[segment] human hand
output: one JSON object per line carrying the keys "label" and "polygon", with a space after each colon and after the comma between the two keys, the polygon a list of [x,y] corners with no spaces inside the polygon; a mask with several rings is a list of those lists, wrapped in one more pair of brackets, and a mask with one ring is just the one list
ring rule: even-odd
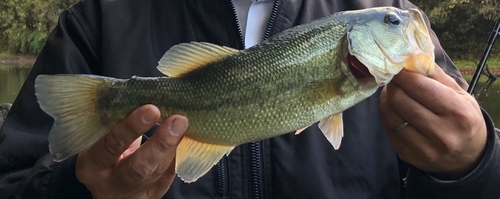
{"label": "human hand", "polygon": [[[435,76],[429,78],[421,74],[402,70],[383,90],[381,94],[381,115],[385,130],[389,140],[397,152],[400,158],[422,170],[446,176],[447,179],[457,179],[463,177],[476,167],[481,159],[486,143],[487,132],[486,125],[479,106],[475,99],[458,85],[455,80],[448,76],[440,67],[436,66]],[[405,122],[409,123],[402,128],[396,129]]]}
{"label": "human hand", "polygon": [[141,135],[154,126],[160,120],[160,112],[157,107],[150,105],[145,105],[133,111],[126,119],[114,126],[112,130],[88,149],[80,153],[77,158],[76,167],[76,173],[77,179],[85,185],[92,194],[94,198],[101,199],[114,198],[112,199],[127,198],[142,199],[157,198],[161,198],[167,191],[175,176],[175,161],[176,147],[187,128],[187,120],[185,117],[178,115],[171,116],[164,121],[152,137],[141,146]]}

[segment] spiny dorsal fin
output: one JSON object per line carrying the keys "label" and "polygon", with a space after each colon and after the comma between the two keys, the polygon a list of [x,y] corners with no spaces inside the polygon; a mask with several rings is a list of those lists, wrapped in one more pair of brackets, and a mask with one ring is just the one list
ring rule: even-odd
{"label": "spiny dorsal fin", "polygon": [[342,113],[338,113],[338,114],[331,115],[321,120],[318,125],[320,129],[331,144],[334,148],[336,150],[339,148],[344,134],[343,125]]}
{"label": "spiny dorsal fin", "polygon": [[184,182],[188,183],[193,182],[205,174],[225,155],[227,156],[232,150],[235,146],[225,146],[201,142],[195,140],[185,135],[177,147],[176,162],[176,171],[178,175]]}
{"label": "spiny dorsal fin", "polygon": [[192,42],[190,43],[184,43],[174,46],[169,50],[163,56],[158,63],[158,70],[162,72],[162,73],[171,77],[179,77],[191,71],[204,66],[210,63],[240,51],[232,48],[209,43],[205,42]]}

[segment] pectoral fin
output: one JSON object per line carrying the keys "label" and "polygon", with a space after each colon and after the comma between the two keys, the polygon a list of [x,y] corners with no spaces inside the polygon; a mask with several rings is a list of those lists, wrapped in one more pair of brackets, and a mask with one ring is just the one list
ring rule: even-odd
{"label": "pectoral fin", "polygon": [[301,133],[306,129],[311,126],[308,126],[297,130],[295,133],[295,135],[299,135]]}
{"label": "pectoral fin", "polygon": [[177,147],[176,162],[176,171],[178,175],[184,182],[188,183],[193,182],[208,172],[224,155],[228,155],[232,150],[235,146],[225,146],[206,143],[200,142],[185,136],[181,141]]}
{"label": "pectoral fin", "polygon": [[339,114],[332,115],[327,117],[320,121],[318,125],[321,130],[327,139],[331,144],[334,148],[336,150],[339,148],[342,140],[343,134],[343,126],[342,113],[337,113]]}

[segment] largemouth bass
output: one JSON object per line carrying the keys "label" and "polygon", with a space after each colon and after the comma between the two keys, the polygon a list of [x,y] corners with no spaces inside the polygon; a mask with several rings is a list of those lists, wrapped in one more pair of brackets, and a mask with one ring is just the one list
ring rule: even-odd
{"label": "largemouth bass", "polygon": [[370,96],[380,87],[388,83],[394,75],[404,68],[432,76],[434,64],[434,48],[422,13],[416,9],[405,10],[389,7],[376,8],[343,12],[286,30],[246,50],[238,50],[209,43],[197,42],[179,44],[168,50],[159,62],[158,69],[169,77],[133,77],[129,79],[120,79],[91,75],[38,75],[35,83],[36,93],[41,109],[55,119],[49,135],[50,151],[55,161],[61,161],[86,149],[104,135],[117,123],[138,107],[147,104],[154,104],[161,110],[163,119],[173,114],[182,114],[188,118],[189,127],[178,147],[176,158],[176,171],[179,177],[186,182],[193,182],[210,170],[224,155],[228,155],[235,146],[293,132],[299,133],[305,128],[316,123],[335,149],[339,149],[343,133],[342,112]]}

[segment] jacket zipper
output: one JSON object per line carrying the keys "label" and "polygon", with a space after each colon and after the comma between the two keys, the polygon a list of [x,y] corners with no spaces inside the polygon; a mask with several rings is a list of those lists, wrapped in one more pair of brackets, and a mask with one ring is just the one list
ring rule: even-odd
{"label": "jacket zipper", "polygon": [[232,0],[229,0],[231,5],[233,16],[236,22],[237,28],[238,33],[237,34],[239,37],[239,42],[241,43],[237,44],[239,48],[241,46],[243,49],[244,45],[244,40],[243,38],[241,26],[239,22],[238,23],[238,19],[235,6]]}
{"label": "jacket zipper", "polygon": [[[250,180],[251,186],[251,198],[256,199],[260,199],[264,198],[264,192],[263,194],[264,186],[263,163],[262,158],[263,154],[262,141],[250,143],[249,150],[250,156],[250,160],[251,182]],[[217,165],[215,177],[216,181],[214,184],[217,186],[216,191],[216,198],[220,198],[224,199],[229,198],[229,190],[227,186],[229,182],[228,179],[228,161],[227,157],[223,157],[223,158]],[[263,40],[270,37],[274,28],[274,24],[279,8],[281,4],[281,0],[275,0],[263,38]],[[244,42],[237,16],[234,4],[231,0],[229,0],[237,27],[237,35],[239,35],[239,44],[235,44],[238,46],[243,46]]]}
{"label": "jacket zipper", "polygon": [[[260,142],[255,142],[251,143],[249,148],[250,152],[250,160],[251,182],[250,180],[251,186],[251,197],[249,198],[256,199],[261,199],[265,198],[264,195],[265,185],[263,167],[264,169],[263,152],[263,146],[262,141],[258,141]],[[274,29],[275,20],[278,13],[279,8],[281,4],[281,0],[275,0],[272,8],[263,38],[263,40],[268,39],[271,35]]]}
{"label": "jacket zipper", "polygon": [[250,184],[251,182],[250,188],[251,188],[250,192],[251,196],[250,198],[255,199],[262,199],[263,197],[263,191],[264,187],[263,183],[262,166],[263,168],[262,153],[262,141],[258,141],[260,142],[256,142],[250,143],[249,149],[250,157],[250,165],[251,179]]}
{"label": "jacket zipper", "polygon": [[[229,190],[228,186],[229,182],[228,174],[229,172],[228,163],[228,159],[225,155],[219,162],[216,166],[216,169],[214,173],[214,182],[216,193],[215,197],[213,198],[220,199],[228,199],[229,197]],[[240,40],[235,43],[237,49],[239,49],[243,48],[244,43],[240,24],[238,23],[238,19],[236,14],[236,10],[232,0],[227,0],[229,1],[233,17],[235,20],[237,28],[237,34],[239,39]],[[228,4],[223,3],[223,5],[227,5]],[[227,8],[222,9],[226,11]]]}
{"label": "jacket zipper", "polygon": [[216,177],[215,175],[217,189],[216,187],[216,191],[217,193],[215,197],[215,198],[220,199],[228,199],[229,197],[229,189],[227,188],[228,180],[228,176],[227,178],[228,172],[228,168],[227,163],[228,165],[228,159],[227,157],[223,157],[219,163],[217,164]]}
{"label": "jacket zipper", "polygon": [[282,0],[275,0],[271,12],[268,23],[266,27],[265,34],[264,32],[263,40],[268,39],[271,35],[274,29],[274,24],[280,7],[281,3]]}

